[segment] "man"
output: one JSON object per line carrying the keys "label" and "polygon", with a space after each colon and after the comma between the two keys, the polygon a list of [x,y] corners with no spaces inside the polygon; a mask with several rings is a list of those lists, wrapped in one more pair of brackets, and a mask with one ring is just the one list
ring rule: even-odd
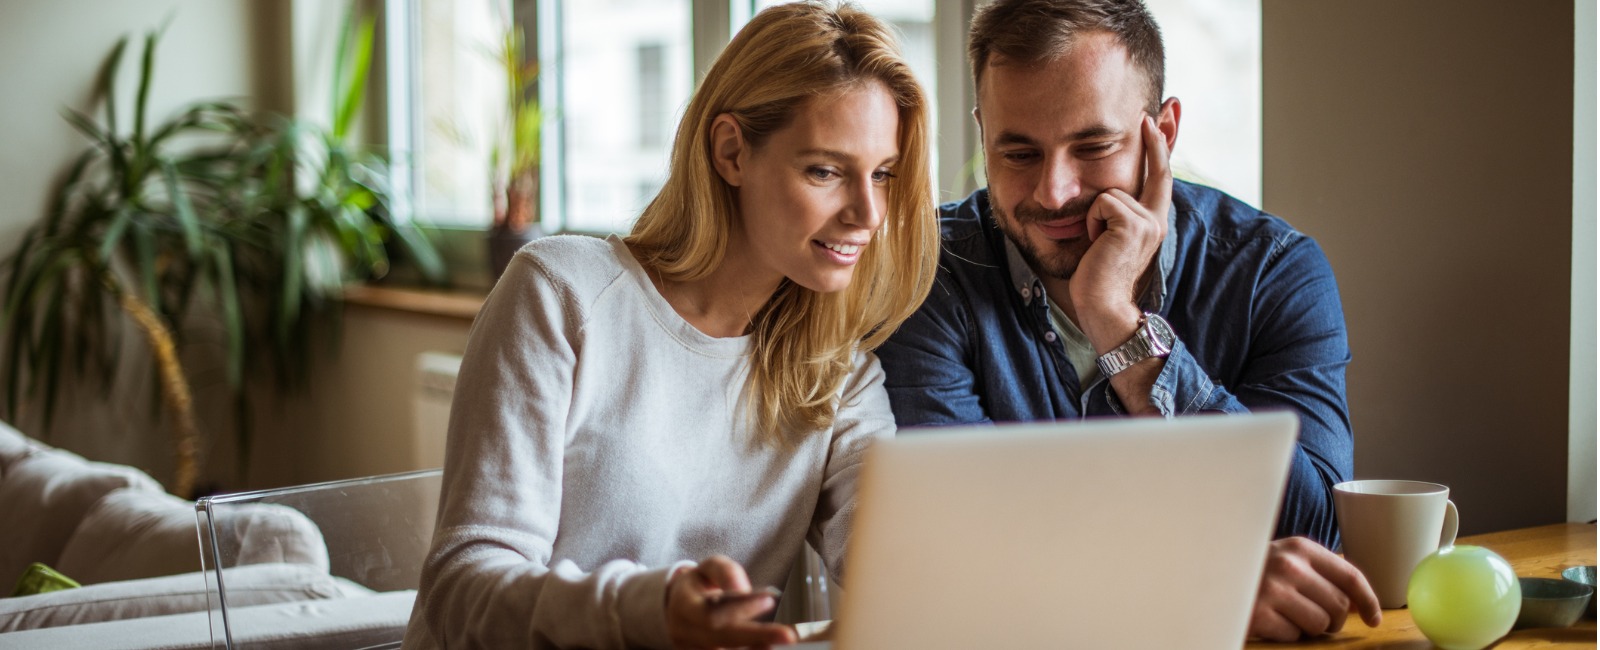
{"label": "man", "polygon": [[1350,358],[1340,301],[1330,266],[1315,242],[1276,219],[1211,188],[1172,179],[1168,155],[1177,138],[1182,106],[1175,97],[1162,101],[1164,57],[1158,28],[1139,0],[1000,0],[976,10],[969,45],[989,187],[942,208],[944,239],[939,276],[927,301],[879,351],[894,412],[901,427],[1136,414],[1163,416],[1285,408],[1300,414],[1301,429],[1277,531],[1249,630],[1257,637],[1282,641],[1339,630],[1353,604],[1370,626],[1382,615],[1361,573],[1323,546],[1337,543],[1331,487],[1352,474],[1352,440],[1344,391],[1344,370]]}

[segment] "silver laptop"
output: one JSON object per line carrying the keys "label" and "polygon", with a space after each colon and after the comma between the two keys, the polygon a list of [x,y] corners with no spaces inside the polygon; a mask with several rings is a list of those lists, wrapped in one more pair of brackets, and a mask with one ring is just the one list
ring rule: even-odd
{"label": "silver laptop", "polygon": [[874,447],[864,467],[841,609],[833,624],[835,650],[1022,648],[1239,648],[1243,643],[1298,430],[1297,416],[1282,414],[1117,420],[939,429],[903,435]]}

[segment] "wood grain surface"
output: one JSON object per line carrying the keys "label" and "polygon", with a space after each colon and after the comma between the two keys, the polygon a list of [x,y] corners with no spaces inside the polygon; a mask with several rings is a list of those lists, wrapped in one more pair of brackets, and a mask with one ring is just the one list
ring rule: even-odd
{"label": "wood grain surface", "polygon": [[[1596,526],[1592,524],[1557,524],[1460,538],[1456,543],[1483,546],[1505,557],[1520,577],[1544,577],[1559,578],[1562,570],[1568,567],[1596,564]],[[1435,647],[1416,627],[1407,608],[1383,611],[1383,623],[1377,628],[1369,628],[1353,615],[1340,633],[1291,643],[1250,642],[1246,647],[1255,650],[1301,648],[1387,650],[1428,650]],[[1596,623],[1592,620],[1581,620],[1570,628],[1517,630],[1490,647],[1496,650],[1515,650],[1539,648],[1596,648]]]}

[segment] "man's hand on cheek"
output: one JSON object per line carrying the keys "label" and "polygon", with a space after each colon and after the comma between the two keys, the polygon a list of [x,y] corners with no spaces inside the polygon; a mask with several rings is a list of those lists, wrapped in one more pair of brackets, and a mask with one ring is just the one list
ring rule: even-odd
{"label": "man's hand on cheek", "polygon": [[1159,250],[1167,230],[1172,188],[1172,176],[1166,140],[1156,127],[1153,118],[1146,116],[1142,122],[1142,137],[1147,165],[1146,174],[1140,196],[1136,198],[1122,190],[1113,188],[1101,193],[1090,207],[1087,219],[1087,231],[1092,243],[1083,256],[1068,284],[1081,329],[1101,354],[1119,345],[1129,337],[1140,314],[1135,295],[1140,279]]}

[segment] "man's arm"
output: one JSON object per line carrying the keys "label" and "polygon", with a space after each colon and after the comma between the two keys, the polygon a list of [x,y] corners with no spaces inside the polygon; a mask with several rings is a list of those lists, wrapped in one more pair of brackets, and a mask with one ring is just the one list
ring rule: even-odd
{"label": "man's arm", "polygon": [[[1337,529],[1332,500],[1332,485],[1352,477],[1353,440],[1345,395],[1345,370],[1350,358],[1342,309],[1331,267],[1313,240],[1298,235],[1285,243],[1261,276],[1254,301],[1228,314],[1220,304],[1215,315],[1249,324],[1248,331],[1238,332],[1239,345],[1249,345],[1244,363],[1236,370],[1231,392],[1199,365],[1182,336],[1150,390],[1151,402],[1162,415],[1171,416],[1209,412],[1242,413],[1257,410],[1288,410],[1300,415],[1301,429],[1275,537],[1304,535],[1330,547],[1336,547]],[[1115,392],[1101,384],[1089,401],[1089,415],[1114,415],[1124,412]]]}
{"label": "man's arm", "polygon": [[985,423],[990,422],[979,394],[977,376],[969,362],[972,353],[970,341],[972,323],[965,295],[950,274],[941,272],[924,303],[876,352],[885,373],[885,384],[898,427]]}

